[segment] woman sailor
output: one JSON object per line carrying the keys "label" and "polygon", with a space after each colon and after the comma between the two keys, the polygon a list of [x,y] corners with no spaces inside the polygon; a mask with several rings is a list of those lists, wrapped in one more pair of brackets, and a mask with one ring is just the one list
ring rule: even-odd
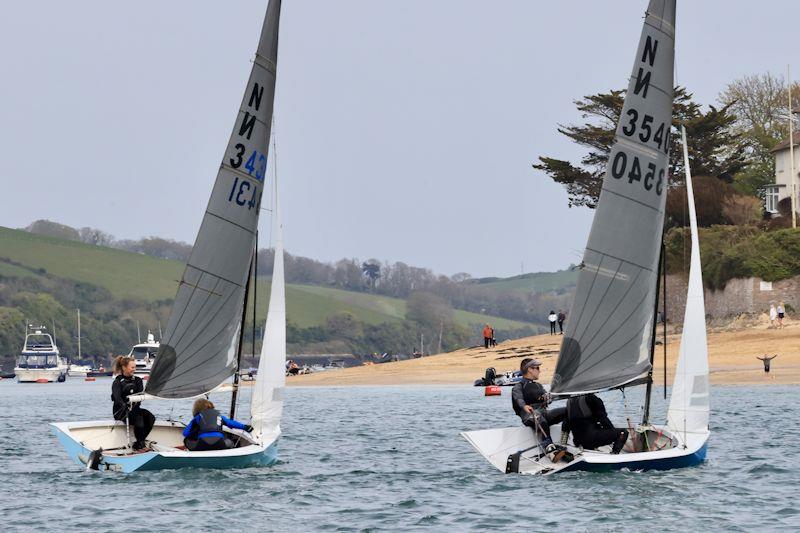
{"label": "woman sailor", "polygon": [[113,372],[116,376],[112,385],[113,416],[115,420],[127,421],[129,425],[133,427],[135,441],[133,445],[133,450],[143,450],[146,446],[145,440],[154,425],[155,419],[154,415],[147,410],[142,409],[139,402],[130,405],[127,398],[132,394],[143,392],[144,388],[142,379],[134,374],[136,365],[134,357],[118,356],[114,361],[112,367]]}

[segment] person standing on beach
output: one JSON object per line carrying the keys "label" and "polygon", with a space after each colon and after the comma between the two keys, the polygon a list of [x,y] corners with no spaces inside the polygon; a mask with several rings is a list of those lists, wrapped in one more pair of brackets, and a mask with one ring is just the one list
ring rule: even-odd
{"label": "person standing on beach", "polygon": [[492,333],[493,331],[489,324],[486,324],[483,330],[484,345],[485,349],[488,349],[490,345],[492,337]]}
{"label": "person standing on beach", "polygon": [[765,355],[762,357],[757,357],[757,359],[762,360],[764,367],[764,372],[769,374],[770,370],[770,361],[778,356],[777,355],[777,354],[771,357]]}
{"label": "person standing on beach", "polygon": [[555,336],[556,332],[556,324],[558,317],[558,315],[552,310],[551,310],[549,316],[548,314],[548,318],[550,325],[550,334]]}
{"label": "person standing on beach", "polygon": [[559,310],[559,312],[557,316],[557,320],[561,336],[562,334],[563,336],[563,325],[566,318],[566,316],[563,310]]}
{"label": "person standing on beach", "polygon": [[785,316],[785,306],[783,301],[780,301],[776,309],[777,313],[778,327],[780,330],[783,326],[783,320]]}
{"label": "person standing on beach", "polygon": [[495,335],[495,331],[494,328],[491,328],[491,337],[490,344],[493,348],[494,347],[498,344],[497,343]]}
{"label": "person standing on beach", "polygon": [[770,306],[769,314],[770,324],[769,328],[774,328],[777,318],[778,315],[776,307],[774,303],[771,303]]}

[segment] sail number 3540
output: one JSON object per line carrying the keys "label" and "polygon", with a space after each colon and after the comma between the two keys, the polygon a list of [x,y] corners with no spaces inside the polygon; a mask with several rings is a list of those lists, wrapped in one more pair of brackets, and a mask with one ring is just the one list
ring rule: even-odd
{"label": "sail number 3540", "polygon": [[614,157],[611,167],[611,173],[614,178],[619,179],[627,177],[629,183],[637,182],[641,182],[643,187],[649,191],[655,188],[657,194],[661,195],[663,191],[665,170],[662,167],[659,171],[654,163],[649,163],[643,168],[637,156],[629,157],[627,153],[623,151],[618,151]]}

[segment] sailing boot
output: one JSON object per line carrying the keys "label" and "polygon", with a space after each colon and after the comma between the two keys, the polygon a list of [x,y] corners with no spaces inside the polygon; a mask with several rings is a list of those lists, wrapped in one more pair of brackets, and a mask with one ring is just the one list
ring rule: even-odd
{"label": "sailing boot", "polygon": [[562,446],[551,443],[546,447],[545,452],[549,460],[553,463],[557,463],[562,461],[566,457],[567,452]]}

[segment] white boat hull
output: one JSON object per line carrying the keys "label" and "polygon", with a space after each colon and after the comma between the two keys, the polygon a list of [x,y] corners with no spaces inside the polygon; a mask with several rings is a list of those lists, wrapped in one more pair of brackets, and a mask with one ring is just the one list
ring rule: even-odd
{"label": "white boat hull", "polygon": [[63,372],[58,368],[54,367],[52,368],[15,368],[14,370],[18,383],[35,383],[45,379],[48,382],[56,382]]}
{"label": "white boat hull", "polygon": [[[664,427],[652,427],[651,430],[671,440],[672,445],[667,448],[653,451],[623,452],[619,454],[611,454],[609,447],[603,447],[599,450],[587,450],[568,444],[566,449],[575,456],[572,462],[553,463],[543,454],[530,428],[522,426],[505,428],[481,430],[462,433],[463,437],[496,468],[502,472],[507,473],[507,464],[511,455],[524,450],[520,457],[518,473],[526,474],[550,475],[555,473],[580,470],[587,471],[605,471],[625,469],[634,471],[649,470],[664,470],[692,466],[702,463],[706,456],[708,433],[698,434],[689,434],[685,436],[674,433]],[[557,427],[551,428],[553,439],[558,442],[560,432]]]}
{"label": "white boat hull", "polygon": [[211,451],[190,451],[183,449],[182,424],[177,422],[157,421],[148,437],[152,444],[147,451],[133,452],[127,447],[130,440],[125,423],[105,421],[68,422],[51,424],[54,432],[72,460],[77,464],[85,467],[90,460],[92,452],[103,448],[97,465],[98,469],[123,472],[188,468],[206,468],[223,469],[259,466],[269,466],[277,462],[277,435],[263,443],[251,441],[246,433],[234,430],[228,431],[248,444],[236,448]]}

